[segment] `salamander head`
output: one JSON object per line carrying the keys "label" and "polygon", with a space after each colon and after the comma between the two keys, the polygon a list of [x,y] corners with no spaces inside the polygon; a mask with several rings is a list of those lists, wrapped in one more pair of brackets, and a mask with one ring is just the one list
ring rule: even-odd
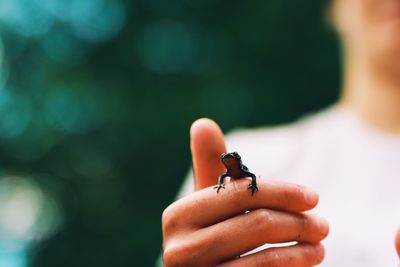
{"label": "salamander head", "polygon": [[221,156],[221,160],[224,165],[229,169],[233,167],[233,166],[237,166],[240,165],[241,159],[240,155],[236,152],[231,152],[229,153],[223,153]]}

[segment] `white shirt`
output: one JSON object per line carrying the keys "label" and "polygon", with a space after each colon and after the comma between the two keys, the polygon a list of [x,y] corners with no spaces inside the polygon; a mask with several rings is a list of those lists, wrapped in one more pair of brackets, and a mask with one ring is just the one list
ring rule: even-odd
{"label": "white shirt", "polygon": [[[398,265],[398,257],[395,252],[394,241],[396,231],[400,223],[400,136],[388,135],[368,127],[349,111],[338,107],[334,107],[286,126],[245,130],[237,130],[228,135],[227,140],[228,151],[238,151],[244,163],[250,170],[263,179],[278,179],[305,185],[317,190],[320,195],[320,203],[312,212],[324,217],[330,222],[330,234],[324,242],[327,256],[321,266],[330,267],[348,266],[353,267],[389,267]],[[190,174],[179,195],[185,195],[193,191],[193,180]]]}

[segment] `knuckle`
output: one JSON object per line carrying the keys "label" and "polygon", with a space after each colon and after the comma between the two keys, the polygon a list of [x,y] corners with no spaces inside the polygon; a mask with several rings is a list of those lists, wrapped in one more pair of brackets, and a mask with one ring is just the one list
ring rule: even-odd
{"label": "knuckle", "polygon": [[174,258],[175,255],[171,249],[166,246],[163,251],[162,260],[163,258],[163,265],[166,266],[175,266],[174,263],[175,259]]}
{"label": "knuckle", "polygon": [[283,190],[281,196],[281,202],[286,203],[290,202],[291,194],[290,190],[286,188],[286,189]]}
{"label": "knuckle", "polygon": [[163,262],[165,267],[169,267],[192,266],[198,266],[201,264],[199,259],[196,260],[196,254],[195,245],[189,242],[177,242],[173,241],[168,244],[164,249],[163,254]]}
{"label": "knuckle", "polygon": [[162,216],[162,228],[164,233],[168,232],[172,229],[175,229],[177,225],[178,220],[177,215],[176,209],[176,205],[177,204],[173,203],[170,205],[163,211]]}
{"label": "knuckle", "polygon": [[290,185],[285,187],[284,188],[281,193],[280,198],[281,198],[280,200],[285,203],[290,203],[292,198],[293,198],[293,192],[296,190],[294,186]]}
{"label": "knuckle", "polygon": [[302,215],[299,215],[295,217],[295,223],[298,227],[298,231],[300,232],[304,232],[308,229],[309,221],[306,217]]}
{"label": "knuckle", "polygon": [[309,240],[310,236],[309,226],[310,224],[309,220],[304,216],[302,215],[294,215],[294,217],[292,217],[294,227],[293,228],[296,234],[296,240],[299,241]]}
{"label": "knuckle", "polygon": [[299,205],[299,199],[303,199],[304,191],[303,187],[299,185],[295,184],[288,184],[282,191],[281,197],[281,201],[290,205],[293,204]]}
{"label": "knuckle", "polygon": [[172,267],[183,266],[185,265],[185,261],[182,256],[186,255],[181,253],[180,252],[178,247],[172,247],[168,246],[164,249],[163,254],[163,263],[165,267]]}
{"label": "knuckle", "polygon": [[253,216],[255,225],[261,225],[265,227],[269,227],[271,226],[275,223],[275,219],[272,211],[271,211],[267,209],[259,209],[252,212],[254,217]]}
{"label": "knuckle", "polygon": [[296,198],[304,199],[303,198],[304,194],[304,190],[305,190],[303,186],[295,184],[293,184],[292,187],[292,195],[297,197]]}

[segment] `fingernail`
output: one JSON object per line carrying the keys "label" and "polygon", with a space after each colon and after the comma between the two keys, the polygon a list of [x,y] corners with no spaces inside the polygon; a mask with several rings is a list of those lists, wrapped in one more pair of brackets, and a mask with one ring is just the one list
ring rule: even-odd
{"label": "fingernail", "polygon": [[304,191],[304,195],[305,201],[307,204],[311,206],[316,205],[316,204],[318,201],[319,196],[317,192],[308,188],[307,187]]}
{"label": "fingernail", "polygon": [[328,221],[324,218],[319,216],[315,216],[315,218],[317,222],[318,227],[318,231],[319,231],[321,235],[326,236],[329,232],[329,225]]}

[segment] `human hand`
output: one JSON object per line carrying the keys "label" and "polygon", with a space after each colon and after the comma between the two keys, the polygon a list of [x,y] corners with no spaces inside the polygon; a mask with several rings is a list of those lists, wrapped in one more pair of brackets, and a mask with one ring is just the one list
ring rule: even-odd
{"label": "human hand", "polygon": [[[328,235],[328,225],[325,220],[316,216],[302,213],[315,207],[318,202],[318,195],[302,186],[286,183],[262,180],[257,181],[260,191],[253,196],[247,191],[248,180],[242,179],[228,183],[225,189],[217,194],[212,185],[216,184],[217,177],[223,172],[224,168],[220,161],[220,155],[226,151],[222,132],[216,124],[210,120],[202,119],[194,123],[191,129],[191,146],[195,179],[196,192],[173,203],[164,211],[162,220],[163,232],[163,258],[165,267],[176,266],[287,266],[298,267],[319,265],[324,256],[324,249],[319,242]],[[298,244],[285,247],[267,249],[248,256],[238,257],[243,254],[266,243],[283,243],[297,240]]]}
{"label": "human hand", "polygon": [[[397,252],[400,258],[400,228],[397,233],[395,241],[395,245]],[[400,264],[397,266],[400,267]]]}

